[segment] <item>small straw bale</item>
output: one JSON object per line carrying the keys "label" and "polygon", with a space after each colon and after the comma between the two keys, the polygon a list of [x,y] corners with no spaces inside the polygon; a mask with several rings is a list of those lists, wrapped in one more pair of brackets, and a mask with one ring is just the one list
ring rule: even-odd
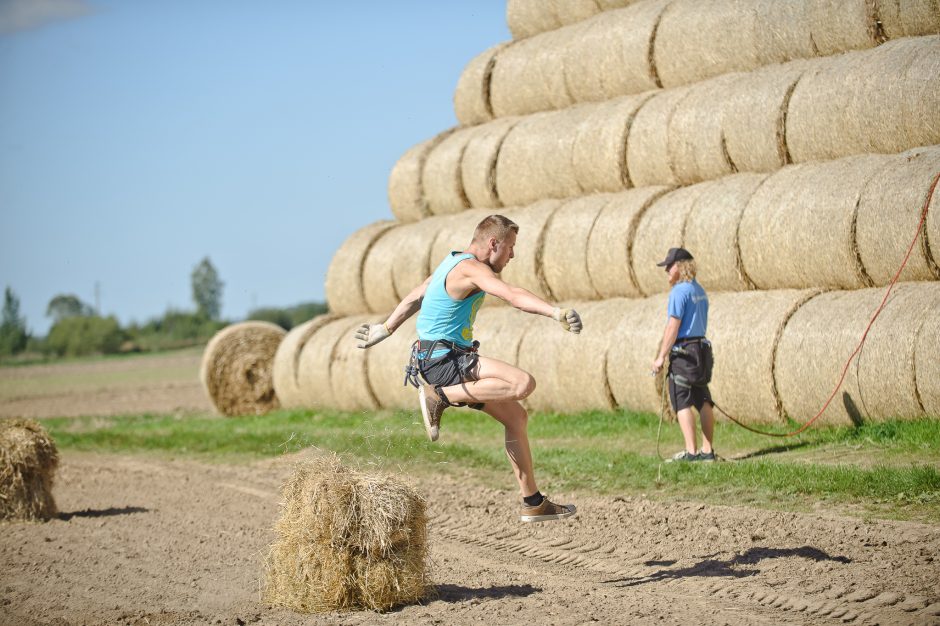
{"label": "small straw bale", "polygon": [[893,39],[934,34],[940,31],[940,4],[933,0],[877,0],[878,17],[885,35],[888,39]]}
{"label": "small straw bale", "polygon": [[431,150],[426,158],[422,175],[423,188],[430,213],[436,215],[457,213],[469,208],[470,204],[463,187],[463,183],[461,167],[464,151],[471,138],[478,132],[477,127],[470,127],[456,130]]}
{"label": "small straw bale", "polygon": [[650,375],[650,367],[657,355],[667,319],[667,294],[658,294],[649,298],[632,300],[617,299],[622,308],[620,320],[608,338],[607,369],[608,384],[618,406],[627,410],[659,413],[662,403],[662,394],[665,381],[665,368],[655,377]]}
{"label": "small straw bale", "polygon": [[427,218],[418,223],[410,224],[405,226],[406,231],[403,235],[404,246],[396,251],[392,261],[392,273],[393,281],[399,301],[428,277],[436,266],[431,267],[431,249],[447,218],[442,216]]}
{"label": "small straw bale", "polygon": [[549,328],[549,322],[543,318],[532,325],[523,338],[519,353],[519,366],[532,374],[537,382],[537,389],[527,400],[527,408],[537,411],[565,411],[612,410],[616,405],[607,380],[607,355],[610,338],[622,315],[623,301],[613,299],[599,302],[569,303],[563,306],[573,306],[586,322],[583,331],[577,335],[563,331],[557,323]]}
{"label": "small straw bale", "polygon": [[528,290],[543,299],[555,300],[544,274],[544,232],[555,212],[561,205],[560,200],[544,200],[526,207],[514,208],[503,211],[504,215],[519,225],[519,232],[514,252],[514,258],[504,269],[501,275],[502,279],[508,283]]}
{"label": "small straw bale", "polygon": [[581,191],[587,193],[621,191],[630,187],[626,164],[626,144],[630,128],[637,111],[651,94],[622,97],[585,108],[585,115],[578,121],[572,155],[572,166]]}
{"label": "small straw bale", "polygon": [[613,196],[609,194],[599,194],[578,198],[565,202],[555,213],[545,230],[542,257],[544,275],[552,294],[559,300],[594,300],[599,298],[599,294],[593,289],[588,269],[588,243],[597,218],[600,213]]}
{"label": "small straw bale", "polygon": [[410,385],[404,386],[404,368],[409,362],[411,345],[417,338],[416,328],[417,314],[406,320],[388,339],[366,350],[368,378],[370,386],[380,407],[386,409],[419,409],[417,390]]}
{"label": "small straw bale", "polygon": [[937,356],[940,352],[940,308],[933,306],[923,312],[925,317],[918,332],[915,353],[915,368],[917,393],[925,412],[927,416],[940,420],[940,360]]}
{"label": "small straw bale", "polygon": [[552,8],[550,3],[543,0],[507,0],[507,24],[514,39],[518,40],[533,36],[539,33],[556,29],[562,26]]}
{"label": "small straw bale", "polygon": [[767,174],[743,173],[726,177],[712,182],[705,193],[699,196],[686,220],[683,239],[684,245],[695,257],[697,269],[697,279],[707,290],[730,291],[745,291],[752,287],[744,272],[737,237],[740,220],[748,201],[766,178]]}
{"label": "small straw bale", "polygon": [[318,316],[291,329],[280,343],[275,354],[272,373],[274,389],[276,395],[282,407],[287,408],[298,408],[304,406],[301,385],[298,375],[299,359],[304,347],[314,334],[328,323],[337,318],[333,315],[327,314]]}
{"label": "small straw bale", "polygon": [[757,66],[757,49],[754,4],[752,0],[697,0],[693,2],[673,2],[663,13],[656,32],[653,52],[657,71],[663,86],[667,88],[694,83],[724,73],[750,70]]}
{"label": "small straw bale", "polygon": [[501,207],[502,203],[497,192],[496,179],[496,166],[499,153],[505,138],[519,120],[516,116],[499,119],[479,127],[467,143],[461,163],[461,173],[463,189],[471,207]]}
{"label": "small straw bale", "polygon": [[635,187],[658,185],[677,185],[679,181],[673,170],[670,158],[668,132],[671,117],[676,108],[689,91],[688,86],[659,92],[644,103],[636,113],[627,138],[627,168],[631,184]]}
{"label": "small straw bale", "polygon": [[348,237],[333,256],[328,269],[325,284],[326,298],[331,312],[340,315],[346,315],[365,312],[369,310],[363,289],[363,270],[366,258],[374,243],[396,224],[388,220],[373,223],[358,230]]}
{"label": "small straw bale", "polygon": [[860,263],[855,240],[856,209],[863,188],[892,157],[883,155],[862,155],[833,161],[787,167],[770,176],[753,195],[741,218],[738,234],[741,257],[745,273],[758,289],[820,287],[851,289],[869,286],[870,280]]}
{"label": "small straw bale", "polygon": [[275,538],[264,560],[262,601],[270,606],[285,608],[302,613],[360,610],[388,611],[394,607],[417,602],[429,591],[426,501],[415,489],[394,477],[364,472],[344,466],[334,454],[297,464],[282,487],[281,514],[274,527]]}
{"label": "small straw bale", "polygon": [[58,464],[58,453],[54,442],[38,421],[15,418],[0,420],[0,521],[23,521],[46,520],[55,516],[58,512],[52,493],[55,474]]}
{"label": "small straw bale", "polygon": [[808,4],[809,21],[812,26],[812,39],[820,56],[827,56],[851,50],[871,48],[879,43],[876,34],[877,26],[875,12],[875,2],[871,0],[814,0]]}
{"label": "small straw bale", "polygon": [[368,312],[377,313],[389,313],[396,307],[400,300],[395,284],[393,272],[394,260],[397,255],[408,251],[408,240],[409,230],[406,225],[398,225],[386,231],[375,242],[368,252],[363,263],[362,280],[364,297],[368,307]]}
{"label": "small straw bale", "polygon": [[735,166],[731,161],[726,150],[723,130],[728,93],[736,83],[744,80],[740,74],[731,74],[718,77],[693,85],[686,96],[676,106],[670,119],[667,134],[668,150],[673,171],[680,184],[687,185],[717,178],[736,172]]}
{"label": "small straw bale", "polygon": [[200,369],[200,379],[209,399],[220,413],[227,416],[263,414],[281,407],[275,392],[272,373],[275,354],[280,343],[286,334],[284,329],[272,323],[259,321],[250,321],[230,325],[217,332],[209,341],[204,351]]}
{"label": "small straw bale", "polygon": [[462,126],[470,126],[480,124],[493,119],[493,112],[490,103],[490,82],[499,51],[507,46],[509,42],[504,42],[491,47],[471,60],[464,69],[460,76],[454,95],[454,105],[456,117]]}
{"label": "small straw bale", "polygon": [[345,318],[353,324],[347,328],[346,336],[340,339],[334,346],[329,367],[329,379],[332,391],[334,408],[347,411],[367,410],[379,408],[379,403],[370,385],[367,364],[368,351],[358,347],[358,342],[354,337],[355,328],[364,323],[375,324],[385,322],[385,316],[354,316]]}
{"label": "small straw bale", "polygon": [[432,243],[429,260],[429,267],[431,274],[451,251],[464,251],[471,242],[476,227],[482,220],[494,212],[484,209],[472,209],[459,214],[442,217],[440,230]]}
{"label": "small straw bale", "polygon": [[776,291],[718,292],[709,294],[709,322],[707,334],[712,343],[715,354],[714,374],[709,389],[716,402],[731,415],[747,424],[783,423],[783,412],[774,384],[774,359],[777,345],[788,319],[802,304],[819,291],[813,290],[774,290]]}
{"label": "small straw bale", "polygon": [[591,285],[601,298],[628,297],[637,297],[641,295],[633,272],[632,251],[637,226],[642,215],[652,203],[668,192],[671,188],[652,186],[632,189],[610,196],[610,200],[598,214],[587,244],[586,262]]}
{"label": "small straw bale", "polygon": [[809,59],[818,55],[812,36],[812,26],[810,22],[809,2],[782,2],[778,0],[757,0],[754,4],[756,14],[755,27],[756,60],[760,66],[780,63],[800,58]]}
{"label": "small straw bale", "polygon": [[344,342],[356,345],[355,331],[362,323],[361,316],[337,318],[328,322],[309,339],[302,348],[298,362],[297,373],[300,406],[315,408],[333,408],[337,406],[331,382],[331,365],[339,343]]}
{"label": "small straw bale", "polygon": [[[486,357],[499,360],[514,366],[520,366],[520,347],[524,336],[532,326],[544,331],[545,326],[539,326],[540,316],[528,314],[511,307],[489,308],[485,307],[480,310],[474,323],[473,332],[474,339],[480,342],[480,354]],[[496,298],[488,295],[487,300]]]}
{"label": "small straw bale", "polygon": [[663,268],[656,265],[664,259],[669,248],[682,246],[684,226],[688,216],[699,197],[711,188],[712,182],[707,182],[674,190],[657,199],[642,215],[637,226],[631,255],[632,269],[637,281],[637,286],[642,294],[647,295],[670,290],[669,284]]}
{"label": "small straw bale", "polygon": [[[940,146],[919,148],[891,158],[884,169],[877,173],[864,187],[857,209],[856,238],[860,260],[876,286],[887,285],[893,278],[906,254],[918,224],[931,185],[940,170]],[[940,272],[928,247],[928,237],[922,232],[900,277],[902,281],[934,280],[940,278]],[[940,195],[935,192],[927,214],[940,212]]]}
{"label": "small straw bale", "polygon": [[388,188],[389,201],[392,212],[396,219],[402,222],[418,221],[430,214],[422,181],[422,174],[427,156],[440,142],[452,133],[455,129],[448,129],[432,138],[420,143],[406,151],[394,166],[390,174]]}

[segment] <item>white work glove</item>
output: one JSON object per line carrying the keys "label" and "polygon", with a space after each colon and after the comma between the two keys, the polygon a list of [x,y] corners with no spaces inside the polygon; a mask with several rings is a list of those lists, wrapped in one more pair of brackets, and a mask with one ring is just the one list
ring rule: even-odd
{"label": "white work glove", "polygon": [[561,309],[557,307],[554,310],[552,315],[553,319],[561,323],[565,330],[577,334],[581,332],[583,325],[579,314],[573,309]]}
{"label": "white work glove", "polygon": [[392,334],[384,323],[374,324],[363,323],[358,329],[355,334],[355,338],[361,342],[358,345],[359,348],[368,348],[380,342],[389,337]]}

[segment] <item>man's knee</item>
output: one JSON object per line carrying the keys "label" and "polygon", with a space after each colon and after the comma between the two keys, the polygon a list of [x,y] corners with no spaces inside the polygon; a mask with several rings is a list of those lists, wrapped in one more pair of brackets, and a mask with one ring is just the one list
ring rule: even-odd
{"label": "man's knee", "polygon": [[522,399],[526,398],[534,392],[536,386],[536,382],[533,376],[526,372],[521,372],[516,381],[514,381],[514,394],[517,398]]}

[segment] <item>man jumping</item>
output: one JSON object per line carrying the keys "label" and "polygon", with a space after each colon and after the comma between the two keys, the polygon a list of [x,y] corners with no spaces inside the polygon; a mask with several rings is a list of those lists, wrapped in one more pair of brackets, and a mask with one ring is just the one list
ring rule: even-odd
{"label": "man jumping", "polygon": [[523,497],[521,520],[525,522],[555,520],[575,515],[575,505],[557,505],[541,494],[535,482],[527,433],[527,413],[519,401],[534,392],[535,380],[529,373],[502,361],[477,354],[478,342],[473,342],[473,322],[486,294],[491,294],[524,312],[542,315],[560,322],[564,329],[577,334],[583,329],[580,317],[574,309],[558,309],[525,289],[507,284],[497,276],[514,256],[513,252],[519,226],[504,216],[491,214],[478,224],[469,247],[462,252],[452,251],[429,277],[410,292],[382,324],[363,324],[356,333],[360,348],[368,348],[385,339],[413,314],[419,312],[416,326],[419,339],[412,351],[412,364],[421,380],[416,382],[426,430],[431,442],[438,439],[441,415],[448,406],[468,406],[485,412],[504,425],[506,450]]}

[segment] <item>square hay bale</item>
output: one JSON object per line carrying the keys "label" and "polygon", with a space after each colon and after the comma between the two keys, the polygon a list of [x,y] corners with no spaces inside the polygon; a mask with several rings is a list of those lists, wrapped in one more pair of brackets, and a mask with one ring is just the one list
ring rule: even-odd
{"label": "square hay bale", "polygon": [[274,528],[276,538],[265,558],[262,597],[264,603],[305,613],[363,609],[381,611],[420,600],[428,591],[426,502],[414,489],[392,477],[364,473],[344,466],[334,454],[298,464],[282,488],[282,513]]}
{"label": "square hay bale", "polygon": [[43,427],[37,421],[21,419],[0,419],[0,520],[45,520],[57,515],[57,508],[52,495],[52,489],[55,471],[58,465],[58,455],[56,446]]}

